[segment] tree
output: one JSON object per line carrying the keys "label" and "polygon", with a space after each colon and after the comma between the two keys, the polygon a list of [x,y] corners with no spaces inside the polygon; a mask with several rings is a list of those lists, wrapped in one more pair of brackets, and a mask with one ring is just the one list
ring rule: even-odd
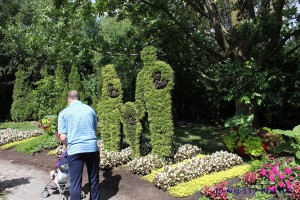
{"label": "tree", "polygon": [[[299,37],[299,13],[297,13],[297,1],[273,0],[260,1],[222,0],[216,1],[208,0],[198,1],[194,0],[172,1],[168,0],[164,1],[150,0],[130,1],[119,0],[115,1],[96,1],[100,11],[106,10],[112,15],[117,15],[121,18],[128,17],[132,20],[132,23],[144,31],[145,38],[163,49],[167,59],[172,63],[171,58],[185,66],[183,70],[187,70],[197,73],[199,77],[214,83],[220,84],[226,95],[226,100],[236,100],[236,113],[246,114],[255,112],[255,107],[272,95],[269,91],[269,85],[270,77],[280,75],[275,72],[278,66],[272,65],[272,60],[282,53],[283,48]],[[166,41],[166,36],[173,34],[169,43],[160,44]],[[299,42],[297,42],[290,52],[295,51],[299,46]],[[176,46],[173,50],[170,45]],[[174,57],[175,52],[178,58]]]}
{"label": "tree", "polygon": [[23,66],[20,66],[16,74],[16,80],[14,85],[13,96],[13,103],[11,109],[11,116],[12,120],[17,121],[24,121],[31,118],[32,113],[30,109],[31,108],[30,103],[32,102],[28,99],[28,95],[30,92],[28,85],[29,85],[28,80],[28,73],[25,71]]}

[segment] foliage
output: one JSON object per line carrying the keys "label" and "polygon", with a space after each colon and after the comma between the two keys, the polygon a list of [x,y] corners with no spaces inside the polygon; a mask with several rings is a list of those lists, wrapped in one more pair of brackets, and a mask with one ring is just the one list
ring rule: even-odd
{"label": "foliage", "polygon": [[250,199],[248,198],[245,199],[247,200],[269,200],[273,195],[269,193],[265,192],[257,191],[254,196],[254,197]]}
{"label": "foliage", "polygon": [[225,181],[223,181],[217,184],[213,187],[211,188],[207,186],[204,187],[202,191],[202,194],[206,196],[210,199],[217,200],[215,199],[222,200],[226,200],[228,199],[227,194],[227,187],[226,189],[227,182]]}
{"label": "foliage", "polygon": [[121,121],[123,125],[123,129],[125,134],[125,138],[132,150],[133,157],[140,157],[140,149],[141,137],[142,127],[141,123],[138,119],[138,115],[137,117],[138,112],[134,103],[132,102],[126,102],[122,107],[120,112],[121,114]]}
{"label": "foliage", "polygon": [[122,99],[122,92],[120,80],[116,73],[113,65],[107,65],[101,68],[101,82],[102,80],[101,89],[101,95],[97,110],[98,115],[100,124],[101,136],[104,146],[105,151],[113,151],[118,152],[121,148],[121,136],[120,123],[121,125],[120,118],[120,109],[123,104]]}
{"label": "foliage", "polygon": [[20,66],[16,74],[16,78],[14,86],[13,97],[13,102],[11,108],[11,116],[14,121],[25,121],[31,118],[32,118],[32,110],[30,110],[31,106],[30,107],[31,102],[28,97],[28,93],[30,92],[29,87],[28,78],[28,74],[25,70],[23,66]]}
{"label": "foliage", "polygon": [[300,198],[300,182],[296,182],[292,183],[292,191],[290,195],[289,193],[289,197],[294,200],[296,200]]}
{"label": "foliage", "polygon": [[284,135],[288,137],[289,137],[290,141],[285,143],[283,143],[276,148],[275,151],[277,152],[281,152],[285,151],[293,153],[295,152],[296,157],[299,159],[300,159],[300,125],[297,126],[292,129],[294,130],[285,130],[275,129],[274,131],[275,133]]}
{"label": "foliage", "polygon": [[34,154],[34,153],[42,151],[44,149],[50,149],[57,146],[58,145],[58,141],[56,137],[53,135],[43,134],[29,141],[25,142],[15,146],[14,150],[25,154]]}
{"label": "foliage", "polygon": [[240,176],[245,173],[249,171],[250,171],[251,167],[250,165],[239,165],[241,166],[236,166],[229,169],[218,172],[217,172],[210,174],[206,174],[195,179],[191,180],[187,182],[181,183],[173,187],[169,187],[168,189],[168,193],[172,196],[179,197],[185,197],[190,196],[197,192],[202,190],[204,186],[212,186],[222,181],[233,178],[237,176]]}
{"label": "foliage", "polygon": [[60,111],[64,109],[67,105],[67,98],[68,88],[64,70],[62,65],[59,64],[55,70],[55,81],[54,85],[55,97],[55,104],[53,114],[58,115]]}
{"label": "foliage", "polygon": [[[152,153],[157,155],[161,157],[172,157],[173,136],[174,137],[172,113],[171,108],[172,108],[171,95],[171,91],[174,85],[173,79],[174,73],[172,69],[169,65],[164,62],[155,60],[156,57],[155,48],[150,46],[144,48],[142,52],[141,51],[142,58],[145,58],[144,62],[144,66],[142,72],[139,72],[144,76],[139,80],[144,82],[136,84],[143,84],[142,89],[144,94],[142,102],[144,102],[147,110],[151,137]],[[138,106],[138,109],[144,107],[142,106]],[[148,59],[149,56],[152,59]]]}
{"label": "foliage", "polygon": [[32,101],[33,101],[35,106],[34,111],[38,118],[39,119],[48,114],[55,114],[54,111],[54,107],[55,107],[57,103],[55,97],[56,97],[55,88],[55,81],[54,77],[47,74],[45,77],[33,84],[37,87],[33,90],[33,94],[34,98]]}
{"label": "foliage", "polygon": [[55,135],[57,131],[57,129],[58,117],[55,115],[47,115],[45,116],[41,119],[39,123],[39,127],[40,127],[45,130],[45,132],[49,135]]}
{"label": "foliage", "polygon": [[257,134],[256,131],[252,127],[253,115],[246,116],[242,115],[235,115],[235,116],[225,121],[225,128],[229,128],[226,131],[228,132],[226,136],[224,137],[224,141],[229,150],[232,151],[241,149],[245,152],[243,153],[249,154],[253,156],[259,156],[263,153],[262,140]]}
{"label": "foliage", "polygon": [[243,173],[242,180],[243,182],[248,185],[252,185],[256,184],[257,180],[257,176],[258,176],[256,172],[248,172],[244,174]]}
{"label": "foliage", "polygon": [[8,149],[16,146],[20,144],[25,143],[28,141],[32,140],[37,137],[31,137],[26,139],[25,139],[12,142],[8,143],[5,144],[1,146],[1,149]]}

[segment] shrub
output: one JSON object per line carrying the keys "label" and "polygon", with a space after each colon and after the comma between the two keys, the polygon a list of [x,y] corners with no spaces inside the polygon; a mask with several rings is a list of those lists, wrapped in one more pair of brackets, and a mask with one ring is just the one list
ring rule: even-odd
{"label": "shrub", "polygon": [[38,136],[42,134],[42,132],[38,130],[24,131],[20,131],[13,129],[7,128],[7,129],[0,131],[0,145],[3,145],[11,142],[18,141],[30,138],[31,137]]}
{"label": "shrub", "polygon": [[101,82],[102,80],[101,89],[101,95],[97,110],[100,124],[101,136],[104,146],[105,150],[118,152],[121,148],[121,132],[120,128],[121,124],[120,117],[121,119],[120,112],[121,106],[123,105],[122,98],[122,92],[120,79],[118,78],[113,65],[107,65],[101,68]]}

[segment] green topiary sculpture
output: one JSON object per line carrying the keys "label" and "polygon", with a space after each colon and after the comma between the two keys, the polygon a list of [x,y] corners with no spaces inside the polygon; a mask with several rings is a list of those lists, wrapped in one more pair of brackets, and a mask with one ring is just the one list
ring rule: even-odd
{"label": "green topiary sculpture", "polygon": [[101,70],[100,76],[101,76],[101,89],[100,95],[101,93],[100,99],[97,110],[100,124],[101,137],[104,145],[104,149],[108,151],[112,151],[119,152],[121,145],[121,135],[120,124],[121,126],[120,117],[120,110],[123,104],[122,99],[122,92],[120,79],[118,78],[113,65],[105,65]]}
{"label": "green topiary sculpture", "polygon": [[122,106],[121,111],[121,120],[123,125],[123,129],[128,142],[131,148],[133,156],[134,158],[140,157],[140,147],[141,137],[142,127],[140,122],[138,119],[138,111],[136,108],[135,104],[132,102],[127,102]]}
{"label": "green topiary sculpture", "polygon": [[152,153],[156,154],[161,157],[171,157],[172,155],[173,141],[174,131],[171,108],[172,107],[171,98],[171,91],[174,85],[173,79],[174,73],[171,67],[167,63],[160,61],[156,60],[156,51],[155,47],[150,46],[143,49],[141,53],[141,57],[144,62],[144,66],[143,70],[139,73],[137,82],[136,99],[138,109],[142,109],[139,112],[139,118],[144,115],[144,107],[148,114],[149,126],[151,134]]}

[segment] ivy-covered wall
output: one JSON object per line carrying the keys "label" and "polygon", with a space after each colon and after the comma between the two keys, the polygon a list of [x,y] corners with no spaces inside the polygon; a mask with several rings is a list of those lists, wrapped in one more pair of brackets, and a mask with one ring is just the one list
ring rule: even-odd
{"label": "ivy-covered wall", "polygon": [[121,126],[120,117],[120,110],[123,104],[122,99],[122,92],[120,79],[118,78],[113,65],[107,65],[102,67],[100,75],[101,77],[101,86],[100,91],[101,89],[100,95],[101,93],[100,99],[97,110],[100,124],[101,137],[104,145],[104,149],[110,151],[114,151],[118,152],[121,147],[121,133],[120,124]]}
{"label": "ivy-covered wall", "polygon": [[144,69],[140,72],[139,77],[137,84],[139,90],[136,95],[141,99],[137,99],[141,106],[137,107],[140,108],[142,107],[144,101],[146,110],[148,114],[148,118],[151,137],[152,153],[156,154],[161,157],[172,157],[173,142],[174,132],[174,128],[172,116],[172,109],[171,90],[173,89],[174,83],[173,79],[174,77],[174,73],[171,67],[167,63],[160,61],[156,60],[156,51],[155,47],[150,46],[143,49],[141,53],[141,57],[144,62]]}
{"label": "ivy-covered wall", "polygon": [[123,126],[123,130],[125,134],[126,140],[130,146],[132,151],[133,157],[140,157],[140,147],[141,137],[142,127],[141,123],[138,118],[138,111],[135,106],[134,102],[127,102],[122,106],[121,111],[121,119]]}

